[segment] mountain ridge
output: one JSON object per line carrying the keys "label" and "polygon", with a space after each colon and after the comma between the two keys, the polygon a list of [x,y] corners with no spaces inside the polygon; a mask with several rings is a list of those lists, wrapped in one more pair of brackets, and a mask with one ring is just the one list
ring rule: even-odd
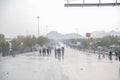
{"label": "mountain ridge", "polygon": [[46,36],[51,39],[60,40],[61,39],[65,39],[78,38],[82,38],[84,37],[79,34],[74,33],[64,34],[59,33],[55,31],[50,31],[52,32],[49,32]]}
{"label": "mountain ridge", "polygon": [[[77,38],[75,39],[80,38],[84,38],[86,37],[76,33],[72,33],[62,34],[61,33],[54,31],[50,31],[52,32],[49,32],[46,36],[51,39],[57,40],[66,39]],[[118,35],[116,36],[120,36],[120,32],[119,32],[112,30],[108,32],[102,31],[97,31],[91,32],[91,37],[94,38],[101,38],[107,36],[113,36],[111,35],[115,36]]]}

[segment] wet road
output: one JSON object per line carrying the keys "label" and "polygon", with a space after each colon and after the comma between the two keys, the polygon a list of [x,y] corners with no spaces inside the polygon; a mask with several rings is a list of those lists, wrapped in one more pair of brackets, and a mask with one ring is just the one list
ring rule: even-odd
{"label": "wet road", "polygon": [[54,57],[54,53],[53,51],[51,56],[39,56],[39,53],[37,52],[32,52],[19,55],[18,55],[15,57],[8,57],[0,58],[0,80],[120,80],[120,62],[115,60],[111,61],[106,57],[105,59],[101,58],[102,59],[98,59],[98,56],[95,54],[93,54],[85,52],[77,51],[73,49],[69,48],[65,48],[65,54],[64,59],[59,60]]}

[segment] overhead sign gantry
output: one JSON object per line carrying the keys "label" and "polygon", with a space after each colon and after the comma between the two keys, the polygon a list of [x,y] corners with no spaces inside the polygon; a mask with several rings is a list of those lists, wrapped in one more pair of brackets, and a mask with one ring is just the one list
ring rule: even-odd
{"label": "overhead sign gantry", "polygon": [[[87,3],[85,0],[82,0],[82,2],[81,3],[78,3],[78,2],[77,3],[72,3],[72,1],[76,1],[76,0],[66,0],[66,3],[64,4],[65,7],[95,7],[95,6],[98,6],[99,7],[99,6],[120,6],[120,2],[118,2],[118,0],[116,0],[114,2],[108,2],[106,3],[101,1],[101,0],[98,0],[98,3]],[[77,1],[78,1],[78,0]]]}

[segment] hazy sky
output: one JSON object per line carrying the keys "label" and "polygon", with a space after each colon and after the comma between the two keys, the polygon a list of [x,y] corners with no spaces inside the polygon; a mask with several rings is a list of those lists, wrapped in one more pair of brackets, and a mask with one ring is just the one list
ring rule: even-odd
{"label": "hazy sky", "polygon": [[[40,16],[39,25],[40,23],[40,35],[42,35],[46,34],[46,26],[48,26],[47,28],[47,32],[54,31],[52,30],[57,31],[64,34],[76,32],[76,28],[78,32],[78,33],[82,35],[85,35],[86,32],[90,32],[98,30],[106,30],[104,31],[116,30],[120,31],[119,26],[120,28],[120,6],[116,7],[82,7],[68,7],[70,8],[64,7],[65,0],[0,0],[0,33],[5,34],[6,37],[14,37],[17,35],[26,35],[26,33],[33,35],[33,34],[37,36],[38,31],[37,22],[37,16]],[[114,0],[103,0],[106,1],[111,2]],[[85,0],[87,1],[89,2],[90,0]],[[95,0],[91,0],[92,1],[97,1]],[[118,0],[119,1],[120,3],[120,0]]]}

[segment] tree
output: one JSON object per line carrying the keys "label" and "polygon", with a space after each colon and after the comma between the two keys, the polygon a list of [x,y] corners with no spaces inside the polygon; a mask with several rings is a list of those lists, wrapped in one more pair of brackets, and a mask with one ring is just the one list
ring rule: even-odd
{"label": "tree", "polygon": [[21,46],[21,42],[19,40],[15,39],[14,39],[11,41],[12,45],[12,49],[14,50],[18,50]]}
{"label": "tree", "polygon": [[32,39],[32,41],[31,42],[33,47],[37,42],[37,40],[35,36],[33,34]]}
{"label": "tree", "polygon": [[0,43],[5,42],[5,38],[3,34],[0,34]]}
{"label": "tree", "polygon": [[46,37],[41,36],[37,38],[37,45],[38,43],[41,47],[42,46],[50,42],[50,40]]}
{"label": "tree", "polygon": [[24,47],[31,47],[35,45],[36,43],[36,37],[34,36],[28,35],[30,36],[25,37],[24,42],[23,43]]}
{"label": "tree", "polygon": [[9,44],[6,40],[5,42],[5,36],[2,34],[0,34],[0,54],[1,52],[3,57],[4,56],[8,55],[9,48]]}
{"label": "tree", "polygon": [[17,36],[17,40],[22,43],[24,42],[25,38],[26,37],[22,35],[18,35],[20,36]]}

